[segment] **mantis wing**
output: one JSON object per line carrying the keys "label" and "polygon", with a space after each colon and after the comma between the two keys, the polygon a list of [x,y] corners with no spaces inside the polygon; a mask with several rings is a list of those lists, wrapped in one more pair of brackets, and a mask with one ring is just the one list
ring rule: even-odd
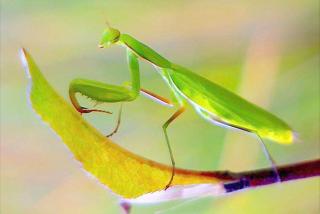
{"label": "mantis wing", "polygon": [[293,142],[294,138],[294,133],[290,127],[283,121],[274,115],[265,110],[218,85],[180,66],[174,65],[172,71],[169,71],[169,75],[172,82],[181,95],[198,108],[210,114],[219,121],[234,127],[237,127],[257,134],[261,137],[270,139],[279,143],[288,144]]}

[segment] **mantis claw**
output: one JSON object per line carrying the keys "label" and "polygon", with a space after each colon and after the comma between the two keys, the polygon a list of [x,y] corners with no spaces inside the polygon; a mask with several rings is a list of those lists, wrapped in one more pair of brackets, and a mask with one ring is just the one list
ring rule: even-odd
{"label": "mantis claw", "polygon": [[80,108],[76,110],[81,114],[85,113],[98,112],[110,114],[111,114],[113,113],[108,111],[97,109],[89,109],[84,107],[80,107]]}
{"label": "mantis claw", "polygon": [[167,184],[164,190],[166,190],[170,187],[169,183],[168,186]]}

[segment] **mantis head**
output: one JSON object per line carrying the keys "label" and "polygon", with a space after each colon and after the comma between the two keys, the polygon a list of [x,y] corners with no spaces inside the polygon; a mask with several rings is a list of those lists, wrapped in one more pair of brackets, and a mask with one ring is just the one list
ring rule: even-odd
{"label": "mantis head", "polygon": [[118,41],[120,37],[120,31],[116,29],[109,27],[103,31],[102,37],[100,41],[99,46],[101,48],[106,48],[117,42],[119,42]]}

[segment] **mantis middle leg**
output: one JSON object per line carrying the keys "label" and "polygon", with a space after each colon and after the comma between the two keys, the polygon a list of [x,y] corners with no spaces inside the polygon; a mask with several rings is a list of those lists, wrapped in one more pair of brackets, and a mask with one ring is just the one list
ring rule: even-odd
{"label": "mantis middle leg", "polygon": [[175,163],[172,150],[170,144],[167,132],[167,129],[169,125],[172,122],[185,111],[185,107],[183,106],[182,106],[162,125],[164,126],[162,126],[165,137],[165,138],[170,155],[172,166],[172,171],[170,179],[168,183],[165,188],[165,189],[169,188],[173,180],[175,173]]}
{"label": "mantis middle leg", "polygon": [[[142,88],[140,89],[140,93],[142,93],[147,96],[147,97],[160,103],[163,105],[172,107],[173,106],[172,102],[168,99],[156,94],[155,93]],[[118,116],[117,121],[116,127],[114,129],[111,133],[106,136],[109,137],[110,137],[114,135],[118,130],[120,125],[122,112],[122,107],[123,105],[121,104]]]}
{"label": "mantis middle leg", "polygon": [[120,126],[122,111],[123,104],[121,103],[118,116],[117,121],[117,123],[113,131],[111,132],[109,132],[111,133],[105,136],[107,137],[111,137],[118,132],[118,130]]}

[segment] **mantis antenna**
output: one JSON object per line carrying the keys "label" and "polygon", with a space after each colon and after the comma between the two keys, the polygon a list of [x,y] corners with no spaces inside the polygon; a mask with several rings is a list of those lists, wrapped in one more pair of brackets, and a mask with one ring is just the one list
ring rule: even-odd
{"label": "mantis antenna", "polygon": [[111,26],[108,20],[107,19],[105,23],[109,29],[110,27],[111,29]]}

